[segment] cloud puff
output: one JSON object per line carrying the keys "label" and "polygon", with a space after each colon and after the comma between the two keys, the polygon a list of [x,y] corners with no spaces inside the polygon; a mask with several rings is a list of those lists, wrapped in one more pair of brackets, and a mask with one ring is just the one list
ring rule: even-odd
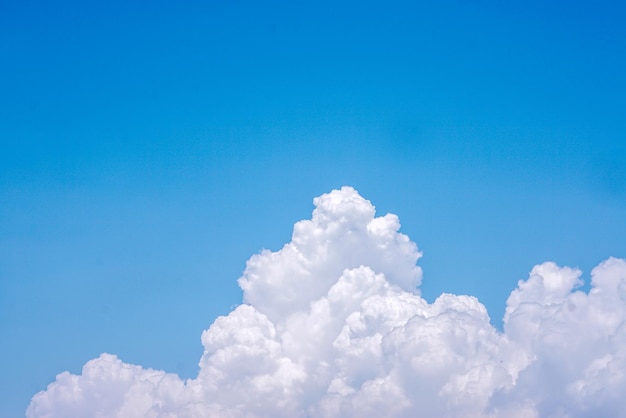
{"label": "cloud puff", "polygon": [[291,241],[277,252],[265,251],[252,257],[239,281],[245,303],[215,322],[201,335],[204,349],[197,378],[183,381],[176,375],[126,364],[108,353],[88,362],[78,376],[65,372],[33,398],[25,414],[29,417],[348,417],[378,416],[397,417],[543,417],[624,416],[626,403],[626,261],[612,257],[593,269],[590,292],[576,290],[581,284],[580,271],[548,262],[534,267],[528,279],[520,282],[507,301],[503,333],[492,327],[485,307],[473,296],[444,294],[430,304],[420,297],[421,269],[415,265],[421,254],[414,243],[400,231],[399,219],[392,213],[376,218],[374,206],[348,186],[316,198],[312,219],[296,223]]}

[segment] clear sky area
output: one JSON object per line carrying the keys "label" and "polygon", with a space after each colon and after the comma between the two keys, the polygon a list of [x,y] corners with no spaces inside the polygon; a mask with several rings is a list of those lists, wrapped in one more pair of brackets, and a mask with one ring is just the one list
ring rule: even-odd
{"label": "clear sky area", "polygon": [[383,2],[45,2],[24,0],[0,4],[0,388],[0,417],[22,416],[32,398],[65,370],[78,375],[85,363],[107,352],[126,362],[195,379],[203,349],[199,336],[221,315],[227,315],[244,300],[238,282],[250,257],[264,249],[278,251],[291,240],[295,222],[311,218],[314,198],[349,185],[376,208],[376,215],[397,214],[401,229],[424,254],[417,263],[422,270],[421,296],[431,304],[443,293],[475,296],[486,307],[492,326],[501,333],[507,297],[536,265],[548,261],[582,270],[583,290],[588,292],[591,270],[609,257],[626,258],[626,5],[619,1],[502,3],[493,1]]}

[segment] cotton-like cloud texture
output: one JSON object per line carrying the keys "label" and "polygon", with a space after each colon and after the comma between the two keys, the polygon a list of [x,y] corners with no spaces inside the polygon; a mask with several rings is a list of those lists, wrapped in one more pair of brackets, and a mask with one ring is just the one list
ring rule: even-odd
{"label": "cotton-like cloud texture", "polygon": [[593,269],[590,293],[575,290],[582,284],[580,271],[549,262],[533,267],[528,279],[520,282],[507,301],[503,334],[492,327],[485,307],[473,296],[444,294],[430,304],[420,297],[421,269],[415,265],[421,254],[414,243],[399,232],[400,224],[396,215],[376,217],[373,205],[348,186],[316,198],[312,219],[298,222],[294,228],[292,240],[277,252],[265,251],[252,257],[239,281],[245,302],[226,316],[218,318],[202,335],[203,350],[198,377],[184,382],[176,375],[124,363],[108,353],[88,362],[78,376],[63,372],[47,389],[35,395],[25,414],[29,417],[245,417],[575,417],[626,416],[626,260],[610,258]]}

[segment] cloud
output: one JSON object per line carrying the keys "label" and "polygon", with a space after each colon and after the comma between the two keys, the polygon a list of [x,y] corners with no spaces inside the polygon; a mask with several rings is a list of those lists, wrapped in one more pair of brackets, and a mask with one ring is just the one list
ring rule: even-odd
{"label": "cloud", "polygon": [[295,223],[292,240],[277,252],[265,251],[251,257],[239,282],[245,303],[217,320],[201,335],[204,349],[197,378],[183,381],[176,375],[127,364],[108,353],[86,363],[80,375],[62,372],[46,390],[34,395],[25,415],[29,417],[348,417],[378,416],[397,417],[544,417],[623,416],[626,409],[626,260],[609,258],[594,269],[589,293],[579,291],[581,271],[549,262],[533,267],[528,279],[519,282],[507,301],[503,333],[492,327],[486,309],[474,296],[443,294],[431,304],[420,297],[421,269],[415,265],[422,253],[407,236],[399,232],[400,224],[396,215],[375,216],[375,207],[348,186],[316,198],[312,219]]}

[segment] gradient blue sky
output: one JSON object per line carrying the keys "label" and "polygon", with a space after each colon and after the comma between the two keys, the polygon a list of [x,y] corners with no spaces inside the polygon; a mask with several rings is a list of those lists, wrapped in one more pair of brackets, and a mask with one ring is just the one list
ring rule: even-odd
{"label": "gradient blue sky", "polygon": [[313,197],[348,184],[376,204],[379,214],[398,213],[403,229],[423,251],[423,295],[431,301],[442,292],[475,295],[487,306],[494,324],[500,326],[506,297],[535,264],[548,260],[588,270],[609,256],[626,257],[626,8],[622,2],[502,2],[445,0],[434,4],[407,2],[210,2],[4,2],[0,7],[0,355],[1,416],[20,416],[33,395],[63,371],[79,372],[83,364],[103,352],[115,353],[125,361],[194,377],[201,352],[200,333],[219,315],[227,314],[242,298],[236,283],[248,257],[264,248],[276,250],[289,240],[294,221],[310,217]]}

